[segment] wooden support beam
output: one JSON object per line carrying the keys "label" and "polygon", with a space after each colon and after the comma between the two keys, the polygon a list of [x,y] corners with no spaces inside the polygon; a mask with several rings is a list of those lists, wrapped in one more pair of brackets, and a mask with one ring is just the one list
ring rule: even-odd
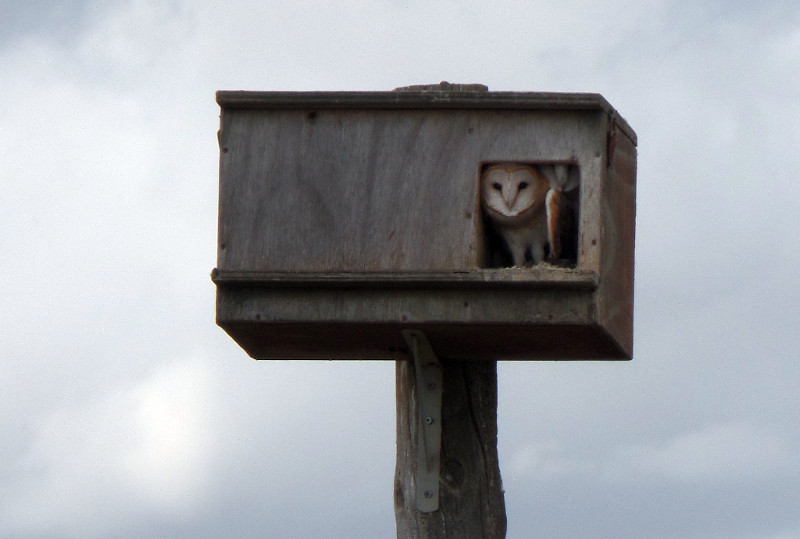
{"label": "wooden support beam", "polygon": [[439,509],[433,512],[418,511],[415,496],[418,437],[417,418],[417,390],[413,359],[401,359],[396,362],[397,450],[394,497],[397,532],[397,538],[504,538],[506,531],[506,515],[497,449],[497,363],[493,361],[450,361],[440,358],[443,379],[441,453]]}

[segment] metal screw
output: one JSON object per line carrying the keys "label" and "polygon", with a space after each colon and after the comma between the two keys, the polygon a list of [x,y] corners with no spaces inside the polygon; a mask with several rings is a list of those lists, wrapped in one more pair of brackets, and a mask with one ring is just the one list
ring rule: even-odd
{"label": "metal screw", "polygon": [[428,426],[429,425],[433,424],[434,420],[430,416],[426,416],[425,418],[425,422]]}
{"label": "metal screw", "polygon": [[432,491],[428,490],[424,491],[424,496],[427,498],[432,498],[433,494]]}

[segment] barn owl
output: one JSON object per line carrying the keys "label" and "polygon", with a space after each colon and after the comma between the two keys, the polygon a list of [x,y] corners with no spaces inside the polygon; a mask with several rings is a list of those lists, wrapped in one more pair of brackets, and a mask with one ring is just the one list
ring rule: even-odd
{"label": "barn owl", "polygon": [[514,266],[537,264],[545,261],[546,248],[550,248],[546,262],[554,263],[561,257],[560,217],[564,203],[562,192],[556,188],[563,171],[556,169],[543,171],[534,166],[521,164],[500,164],[487,167],[481,175],[481,199],[484,210],[496,230],[505,242]]}

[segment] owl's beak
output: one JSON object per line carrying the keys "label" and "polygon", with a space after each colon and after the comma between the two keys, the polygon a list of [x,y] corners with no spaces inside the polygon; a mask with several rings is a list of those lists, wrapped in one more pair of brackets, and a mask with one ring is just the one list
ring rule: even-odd
{"label": "owl's beak", "polygon": [[507,184],[503,186],[502,194],[505,201],[509,209],[513,208],[516,198],[518,194],[518,190],[513,188],[513,186]]}

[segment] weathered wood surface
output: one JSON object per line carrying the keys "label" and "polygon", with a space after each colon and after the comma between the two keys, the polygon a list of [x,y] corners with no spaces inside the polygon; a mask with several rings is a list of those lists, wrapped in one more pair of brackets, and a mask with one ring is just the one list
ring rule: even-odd
{"label": "weathered wood surface", "polygon": [[618,117],[618,124],[636,145],[636,133],[601,94],[593,93],[532,92],[485,92],[473,87],[482,85],[455,85],[454,89],[447,91],[436,89],[439,85],[422,85],[432,91],[416,91],[413,86],[390,91],[323,91],[301,92],[220,90],[216,95],[217,104],[226,109],[242,108],[247,109],[305,109],[310,107],[321,109],[474,109],[532,110],[600,110],[607,115]]}
{"label": "weathered wood surface", "polygon": [[506,537],[506,519],[504,498],[497,451],[497,379],[496,362],[487,361],[477,362],[448,361],[440,359],[443,367],[442,442],[439,511],[424,513],[416,510],[414,477],[416,472],[416,389],[413,360],[399,360],[396,364],[397,420],[397,454],[394,495],[397,537],[402,539],[413,538],[427,539],[446,538],[470,539],[475,538],[495,539]]}
{"label": "weathered wood surface", "polygon": [[341,288],[364,287],[404,287],[485,288],[493,286],[502,287],[556,289],[594,290],[598,284],[598,276],[595,272],[541,265],[537,267],[488,269],[464,271],[447,271],[327,272],[302,272],[228,271],[216,269],[212,272],[212,279],[215,283],[232,286],[263,287],[336,287]]}
{"label": "weathered wood surface", "polygon": [[394,278],[387,274],[280,275],[222,274],[217,283],[225,289],[218,296],[217,323],[232,335],[251,356],[260,359],[393,359],[398,348],[402,346],[401,329],[421,329],[441,352],[451,358],[505,360],[626,359],[626,354],[595,323],[596,276],[590,272],[557,273],[559,279],[549,282],[525,275],[526,269],[513,270],[488,270],[489,275],[462,274],[459,278],[425,274],[403,274]]}
{"label": "weathered wood surface", "polygon": [[[481,163],[504,161],[550,162],[561,161],[575,162],[581,169],[582,177],[602,179],[602,154],[606,145],[603,113],[579,111],[323,110],[233,110],[223,112],[221,135],[221,170],[218,268],[230,270],[297,271],[387,271],[466,270],[483,266],[484,240],[478,190]],[[589,241],[583,248],[582,269],[599,270],[599,244]]]}
{"label": "weathered wood surface", "polygon": [[603,243],[616,248],[605,247],[601,270],[604,276],[603,285],[597,294],[597,323],[632,357],[633,349],[634,257],[636,197],[636,170],[637,156],[635,140],[626,135],[625,131],[612,126],[610,133],[607,154],[607,174],[603,199],[602,227],[604,231]]}
{"label": "weathered wood surface", "polygon": [[340,360],[394,360],[403,344],[401,330],[412,329],[423,331],[440,351],[453,359],[476,360],[490,360],[495,357],[511,361],[626,360],[625,351],[601,332],[582,325],[533,325],[521,323],[495,324],[426,323],[406,322],[377,324],[373,322],[339,324],[304,322],[280,323],[265,323],[255,320],[251,322],[238,322],[219,324],[255,359]]}
{"label": "weathered wood surface", "polygon": [[[472,340],[476,334],[491,340],[463,359],[507,359],[575,359],[629,359],[632,355],[633,272],[636,156],[635,135],[610,106],[598,95],[417,90],[390,92],[221,92],[219,243],[216,272],[218,323],[255,358],[390,358],[396,344],[387,333],[411,324],[444,343],[461,327],[456,340]],[[488,242],[477,193],[481,165],[501,161],[570,164],[580,169],[578,248],[576,267],[493,271],[488,268]],[[363,339],[349,349],[323,340],[349,327]]]}

